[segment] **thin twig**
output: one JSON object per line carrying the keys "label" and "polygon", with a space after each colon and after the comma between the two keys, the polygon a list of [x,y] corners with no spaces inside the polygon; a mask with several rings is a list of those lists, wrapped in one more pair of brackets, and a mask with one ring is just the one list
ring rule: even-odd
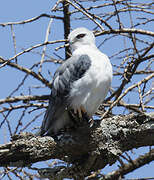
{"label": "thin twig", "polygon": [[44,13],[40,15],[27,20],[16,22],[1,23],[0,22],[0,26],[4,26],[3,27],[10,25],[18,25],[23,24],[30,23],[39,19],[42,17],[53,18],[59,20],[63,20],[63,18],[58,16],[51,15],[45,14]]}
{"label": "thin twig", "polygon": [[130,91],[136,87],[137,87],[143,83],[148,81],[149,80],[154,77],[154,73],[152,73],[152,74],[143,79],[137,83],[131,86],[124,91],[122,95],[121,95],[114,101],[106,112],[102,115],[102,119],[106,116],[115,105],[117,105],[118,102]]}
{"label": "thin twig", "polygon": [[41,96],[37,95],[28,95],[26,96],[17,96],[4,99],[0,99],[0,104],[9,103],[13,103],[21,101],[28,102],[29,101],[44,100],[48,100],[49,99],[49,95],[39,95]]}
{"label": "thin twig", "polygon": [[[39,74],[41,74],[42,69],[42,65],[44,61],[45,54],[47,46],[48,45],[44,45],[41,59],[40,63],[40,67],[38,71]],[[51,25],[53,21],[53,18],[51,18],[48,25],[46,32],[46,35],[44,43],[48,42],[48,40],[50,32]]]}
{"label": "thin twig", "polygon": [[104,29],[101,25],[101,24],[96,21],[85,9],[84,7],[83,9],[83,6],[75,0],[73,0],[74,2],[80,6],[80,8],[70,1],[68,0],[66,1],[70,3],[69,4],[73,6],[74,8],[78,10],[86,16],[96,24],[101,30],[102,31],[104,31]]}
{"label": "thin twig", "polygon": [[[11,30],[13,41],[14,47],[14,51],[16,55],[17,50],[16,52],[16,41],[15,34],[13,30],[13,25],[11,25]],[[17,63],[17,56],[15,59],[16,65]]]}
{"label": "thin twig", "polygon": [[51,85],[48,80],[47,80],[43,77],[41,75],[37,74],[33,71],[30,69],[20,66],[19,65],[5,60],[0,57],[0,63],[4,63],[3,64],[5,63],[9,65],[7,66],[10,66],[19,70],[26,73],[27,74],[29,74],[35,78],[40,81],[48,87],[51,88]]}
{"label": "thin twig", "polygon": [[26,49],[23,51],[10,58],[0,66],[0,68],[4,67],[6,64],[12,60],[13,60],[19,56],[23,55],[25,53],[29,52],[34,49],[37,48],[38,48],[45,45],[59,43],[67,41],[65,40],[56,40],[54,41],[50,41],[43,43],[38,44]]}

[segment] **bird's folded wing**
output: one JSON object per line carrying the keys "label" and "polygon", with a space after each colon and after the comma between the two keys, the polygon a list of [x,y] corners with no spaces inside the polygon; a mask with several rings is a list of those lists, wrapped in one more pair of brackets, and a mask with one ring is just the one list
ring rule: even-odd
{"label": "bird's folded wing", "polygon": [[[43,133],[48,131],[49,130],[51,126],[53,126],[56,120],[60,118],[66,107],[68,107],[71,103],[69,98],[69,94],[72,87],[72,84],[79,79],[83,77],[86,72],[90,67],[91,65],[91,61],[88,55],[83,55],[79,56],[73,56],[70,58],[63,64],[58,68],[54,75],[53,81],[51,94],[48,108],[44,117],[44,119],[42,125],[41,130]],[[62,118],[61,121],[63,121]]]}

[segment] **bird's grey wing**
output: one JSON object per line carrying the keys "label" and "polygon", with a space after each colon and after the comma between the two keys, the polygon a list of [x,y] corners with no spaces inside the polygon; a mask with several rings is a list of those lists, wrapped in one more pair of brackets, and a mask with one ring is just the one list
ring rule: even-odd
{"label": "bird's grey wing", "polygon": [[91,64],[91,61],[88,55],[83,55],[79,56],[74,56],[70,58],[58,68],[54,75],[52,86],[52,89],[50,97],[49,104],[48,108],[45,114],[41,129],[41,135],[49,133],[47,132],[52,130],[50,129],[55,129],[54,126],[58,123],[59,123],[59,127],[66,125],[65,124],[63,117],[64,115],[64,111],[66,111],[66,107],[68,107],[70,103],[69,100],[69,93],[71,89],[73,82],[74,82],[83,77],[85,73],[89,68]]}

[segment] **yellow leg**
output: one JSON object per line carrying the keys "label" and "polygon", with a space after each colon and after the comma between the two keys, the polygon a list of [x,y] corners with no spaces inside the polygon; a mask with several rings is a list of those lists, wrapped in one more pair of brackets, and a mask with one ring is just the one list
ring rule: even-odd
{"label": "yellow leg", "polygon": [[86,113],[86,111],[83,106],[79,106],[81,107],[77,109],[77,111],[80,119],[81,117],[82,119],[82,112],[85,113]]}
{"label": "yellow leg", "polygon": [[77,112],[77,109],[72,109],[74,110],[74,114],[78,113]]}
{"label": "yellow leg", "polygon": [[86,111],[83,106],[80,106],[81,111],[84,113],[86,113]]}
{"label": "yellow leg", "polygon": [[83,106],[78,107],[80,108],[74,109],[74,114],[78,114],[79,118],[82,118],[82,112],[85,113],[86,113],[86,111]]}
{"label": "yellow leg", "polygon": [[82,112],[80,108],[77,109],[77,110],[79,118],[82,118]]}

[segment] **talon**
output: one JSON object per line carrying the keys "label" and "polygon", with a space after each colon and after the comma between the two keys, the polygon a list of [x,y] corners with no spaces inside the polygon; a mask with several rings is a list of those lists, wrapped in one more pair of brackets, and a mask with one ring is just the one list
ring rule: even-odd
{"label": "talon", "polygon": [[82,118],[82,109],[80,107],[78,110],[77,108],[78,115],[81,120]]}
{"label": "talon", "polygon": [[83,106],[80,107],[80,108],[83,113],[87,113]]}
{"label": "talon", "polygon": [[73,109],[75,115],[76,113],[77,115],[77,109]]}
{"label": "talon", "polygon": [[[78,115],[79,115],[77,112],[80,110],[76,109],[78,110],[75,109],[73,109],[69,111],[69,114],[73,124],[73,127],[76,128],[80,126],[81,122],[81,120]],[[76,114],[75,113],[76,111]]]}
{"label": "talon", "polygon": [[77,114],[80,119],[84,118],[83,117],[83,114],[87,112],[86,111],[83,106],[78,107],[80,108],[74,109],[74,114]]}
{"label": "talon", "polygon": [[83,106],[79,106],[81,107],[78,109],[79,118],[81,119],[85,118],[83,117],[85,113],[86,115],[87,113]]}

